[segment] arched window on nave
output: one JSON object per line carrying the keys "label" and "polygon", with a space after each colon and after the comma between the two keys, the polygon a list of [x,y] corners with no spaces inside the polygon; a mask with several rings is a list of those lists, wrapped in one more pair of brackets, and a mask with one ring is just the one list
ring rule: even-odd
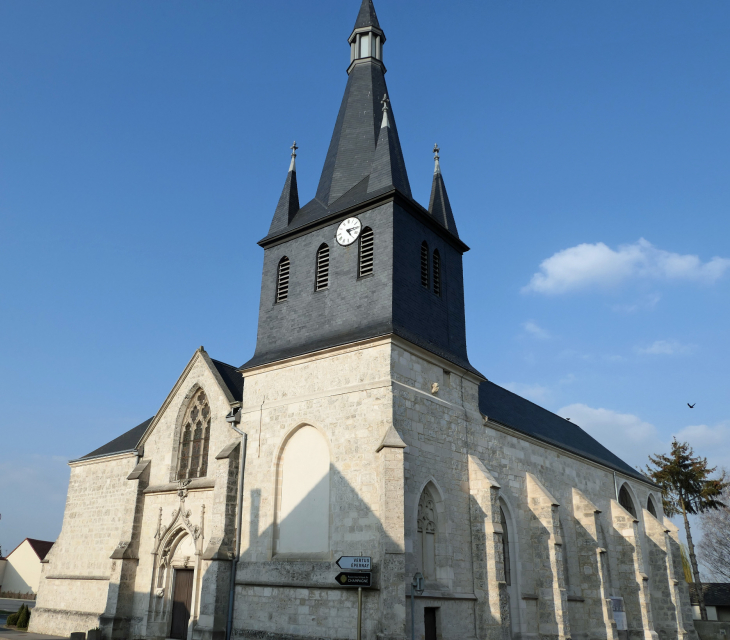
{"label": "arched window on nave", "polygon": [[619,504],[631,514],[635,518],[637,518],[637,512],[632,499],[626,485],[622,485],[622,486],[619,492]]}
{"label": "arched window on nave", "polygon": [[658,513],[653,499],[651,495],[648,497],[647,504],[647,510],[656,518],[658,517]]}

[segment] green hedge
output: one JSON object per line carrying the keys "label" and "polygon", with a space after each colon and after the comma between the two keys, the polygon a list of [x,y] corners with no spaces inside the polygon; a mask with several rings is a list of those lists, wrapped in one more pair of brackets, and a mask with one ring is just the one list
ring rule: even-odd
{"label": "green hedge", "polygon": [[9,626],[16,626],[20,629],[27,629],[29,622],[31,612],[27,605],[23,604],[16,613],[9,615],[5,623]]}
{"label": "green hedge", "polygon": [[17,623],[17,629],[26,629],[28,628],[31,612],[29,608],[25,605],[23,605],[19,613]]}

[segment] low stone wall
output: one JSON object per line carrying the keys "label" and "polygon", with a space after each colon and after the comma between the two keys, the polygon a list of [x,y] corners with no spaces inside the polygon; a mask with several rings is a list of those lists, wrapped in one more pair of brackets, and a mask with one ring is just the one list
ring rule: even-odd
{"label": "low stone wall", "polygon": [[730,622],[708,621],[695,620],[694,623],[695,628],[699,636],[700,640],[730,640]]}
{"label": "low stone wall", "polygon": [[99,626],[99,615],[94,613],[36,607],[32,613],[28,631],[36,633],[45,633],[53,635],[70,637],[71,632],[85,632]]}

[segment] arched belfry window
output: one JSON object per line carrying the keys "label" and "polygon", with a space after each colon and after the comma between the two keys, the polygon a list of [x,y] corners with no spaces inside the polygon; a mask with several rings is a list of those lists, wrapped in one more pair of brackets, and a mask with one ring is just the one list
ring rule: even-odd
{"label": "arched belfry window", "polygon": [[421,283],[423,287],[428,289],[430,280],[429,275],[429,251],[428,244],[424,241],[421,246]]}
{"label": "arched belfry window", "polygon": [[637,518],[637,512],[630,494],[625,485],[623,485],[619,492],[619,504],[631,514],[635,518]]}
{"label": "arched belfry window", "polygon": [[652,497],[651,494],[648,498],[647,503],[647,509],[655,518],[659,517]]}
{"label": "arched belfry window", "polygon": [[322,244],[317,251],[316,264],[315,291],[319,291],[328,287],[329,271],[329,266],[330,254],[328,244]]}
{"label": "arched belfry window", "polygon": [[290,261],[288,257],[284,256],[279,262],[277,269],[276,296],[276,302],[281,302],[288,299],[290,271]]}
{"label": "arched belfry window", "polygon": [[441,264],[439,251],[435,250],[433,254],[433,260],[432,264],[433,270],[433,291],[437,296],[441,296]]}
{"label": "arched belfry window", "polygon": [[373,230],[366,226],[361,233],[359,243],[359,254],[358,277],[364,277],[372,274],[374,267],[374,237]]}
{"label": "arched belfry window", "polygon": [[205,477],[207,473],[211,420],[210,407],[205,393],[201,388],[194,395],[189,402],[182,424],[181,429],[177,473],[177,480]]}
{"label": "arched belfry window", "polygon": [[427,486],[423,492],[419,501],[418,510],[417,529],[421,551],[421,566],[423,575],[426,580],[436,580],[436,540],[437,530],[435,501]]}

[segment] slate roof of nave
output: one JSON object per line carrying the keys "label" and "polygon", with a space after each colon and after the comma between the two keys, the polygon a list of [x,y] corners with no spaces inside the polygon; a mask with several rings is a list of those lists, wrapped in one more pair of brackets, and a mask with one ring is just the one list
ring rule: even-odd
{"label": "slate roof of nave", "polygon": [[481,382],[479,390],[479,406],[481,413],[499,424],[617,471],[645,482],[650,482],[645,476],[619,458],[576,424],[541,407],[489,381]]}

